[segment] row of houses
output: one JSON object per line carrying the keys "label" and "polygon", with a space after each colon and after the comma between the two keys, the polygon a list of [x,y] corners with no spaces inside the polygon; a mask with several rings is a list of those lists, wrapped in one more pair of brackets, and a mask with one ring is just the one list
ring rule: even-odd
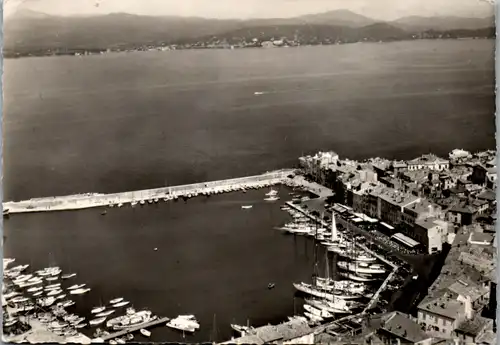
{"label": "row of houses", "polygon": [[429,293],[418,306],[418,316],[416,321],[425,329],[426,333],[436,338],[457,339],[462,343],[487,344],[495,342],[496,324],[496,242],[493,234],[483,232],[480,226],[463,227],[455,236],[451,250],[446,260],[440,275],[430,288]]}
{"label": "row of houses", "polygon": [[[472,181],[478,181],[479,177],[462,185],[460,180],[466,180],[474,169],[463,165],[468,163],[462,160],[459,166],[451,166],[450,160],[442,159],[434,155],[425,155],[419,158],[405,162],[394,162],[378,158],[360,162],[348,160],[341,160],[336,152],[320,152],[316,155],[299,158],[300,165],[306,175],[317,182],[325,185],[335,191],[334,198],[336,202],[352,207],[355,212],[359,212],[380,220],[396,228],[407,236],[419,242],[430,253],[441,251],[443,243],[447,241],[448,233],[455,231],[455,227],[471,224],[480,216],[495,208],[495,194],[487,187],[485,180],[481,180],[482,185],[475,185]],[[449,191],[449,196],[443,196],[442,191]],[[487,155],[483,160],[491,158]],[[482,166],[479,161],[478,166]]]}

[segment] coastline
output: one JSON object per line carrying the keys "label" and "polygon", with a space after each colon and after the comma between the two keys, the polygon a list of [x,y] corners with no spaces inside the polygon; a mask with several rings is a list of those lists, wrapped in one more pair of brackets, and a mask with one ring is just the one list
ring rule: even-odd
{"label": "coastline", "polygon": [[217,50],[250,49],[274,49],[297,48],[325,46],[364,44],[385,44],[401,42],[420,41],[448,41],[471,40],[491,40],[495,37],[427,37],[423,38],[415,38],[386,40],[382,41],[372,40],[349,42],[325,43],[311,44],[313,43],[305,44],[265,47],[261,46],[240,46],[236,45],[220,46],[204,46],[182,47],[170,48],[169,46],[130,48],[119,49],[89,48],[67,49],[56,52],[34,52],[20,53],[10,52],[9,50],[5,51],[3,57],[7,59],[34,58],[41,57],[66,56],[72,56],[76,57],[109,54],[157,51],[162,52],[192,50]]}

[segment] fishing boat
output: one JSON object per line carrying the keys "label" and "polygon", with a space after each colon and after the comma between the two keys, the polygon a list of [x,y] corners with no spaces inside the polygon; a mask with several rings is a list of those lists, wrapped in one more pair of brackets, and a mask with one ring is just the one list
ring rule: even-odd
{"label": "fishing boat", "polygon": [[103,323],[106,319],[106,317],[100,317],[89,321],[89,323],[91,326],[95,326]]}
{"label": "fishing boat", "polygon": [[78,295],[86,293],[92,289],[88,288],[82,288],[84,289],[78,289],[72,290],[71,289],[70,294]]}
{"label": "fishing boat", "polygon": [[140,329],[140,333],[146,337],[150,337],[151,333],[151,332],[145,329]]}
{"label": "fishing boat", "polygon": [[76,273],[72,273],[68,274],[64,274],[60,277],[65,280],[68,279],[69,279],[76,276]]}
{"label": "fishing boat", "polygon": [[102,306],[98,307],[94,307],[91,311],[92,314],[97,314],[103,312],[106,308],[105,306]]}
{"label": "fishing boat", "polygon": [[39,286],[37,287],[32,287],[27,289],[26,291],[29,292],[35,292],[39,291],[43,289],[43,287]]}
{"label": "fishing boat", "polygon": [[120,302],[123,301],[124,298],[120,297],[121,298],[117,298],[110,300],[110,304],[115,304]]}
{"label": "fishing boat", "polygon": [[116,303],[112,305],[112,307],[117,308],[125,306],[129,304],[131,302],[127,301],[122,301],[117,303]]}
{"label": "fishing boat", "polygon": [[63,292],[62,291],[61,289],[53,289],[55,290],[51,290],[47,292],[47,296],[52,296],[57,295]]}
{"label": "fishing boat", "polygon": [[96,314],[96,317],[101,317],[108,316],[114,313],[116,311],[114,310],[109,310]]}

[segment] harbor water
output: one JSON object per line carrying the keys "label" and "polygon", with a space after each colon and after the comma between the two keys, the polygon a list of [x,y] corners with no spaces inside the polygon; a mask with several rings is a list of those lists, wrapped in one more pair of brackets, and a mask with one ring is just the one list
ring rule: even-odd
{"label": "harbor water", "polygon": [[[4,61],[4,200],[93,192],[111,193],[251,175],[295,165],[299,155],[332,148],[344,157],[359,159],[375,156],[406,159],[430,152],[442,155],[457,147],[473,151],[494,148],[494,40],[437,40],[280,49],[200,50],[165,52],[146,52],[79,57],[55,57],[8,59]],[[280,203],[264,203],[264,190],[196,198],[184,201],[109,209],[104,217],[101,209],[51,213],[15,215],[5,221],[4,255],[39,268],[54,264],[78,274],[76,282],[89,284],[93,291],[76,299],[76,312],[87,315],[91,307],[122,295],[138,309],[149,308],[157,315],[195,314],[201,322],[201,330],[186,338],[164,326],[153,330],[151,341],[210,341],[215,316],[219,340],[226,340],[231,336],[230,322],[256,325],[282,321],[294,313],[293,282],[310,279],[313,257],[312,241],[302,237],[287,236],[272,229],[289,219],[279,208],[289,194],[283,186]],[[240,206],[253,204],[253,209],[243,210]]]}
{"label": "harbor water", "polygon": [[[155,315],[173,317],[182,314],[194,314],[202,324],[200,330],[184,339],[180,333],[163,326],[152,329],[151,341],[197,342],[210,340],[213,334],[214,315],[218,341],[229,339],[233,333],[229,323],[261,325],[281,321],[294,314],[294,281],[310,281],[313,270],[313,241],[305,237],[288,235],[272,228],[290,220],[288,213],[281,211],[279,205],[290,199],[288,187],[280,187],[282,200],[273,203],[262,201],[267,190],[251,190],[246,193],[237,192],[209,197],[200,196],[186,201],[174,201],[109,209],[104,217],[99,208],[78,211],[14,215],[5,221],[6,242],[4,251],[5,257],[15,257],[17,262],[31,264],[33,270],[57,264],[67,272],[76,272],[77,276],[64,284],[86,283],[92,290],[86,295],[74,296],[76,313],[89,317],[91,308],[117,297],[125,297],[136,309],[149,308]],[[254,205],[251,209],[241,209],[242,205]],[[275,284],[274,289],[268,289],[269,282]],[[137,334],[137,340],[147,341]]]}

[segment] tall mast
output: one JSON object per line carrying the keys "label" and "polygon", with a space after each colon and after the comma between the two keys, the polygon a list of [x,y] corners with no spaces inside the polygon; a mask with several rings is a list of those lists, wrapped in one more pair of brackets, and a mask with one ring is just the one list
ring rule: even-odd
{"label": "tall mast", "polygon": [[332,212],[332,219],[331,240],[333,241],[337,241],[338,237],[336,223],[335,218],[335,214],[336,213]]}

